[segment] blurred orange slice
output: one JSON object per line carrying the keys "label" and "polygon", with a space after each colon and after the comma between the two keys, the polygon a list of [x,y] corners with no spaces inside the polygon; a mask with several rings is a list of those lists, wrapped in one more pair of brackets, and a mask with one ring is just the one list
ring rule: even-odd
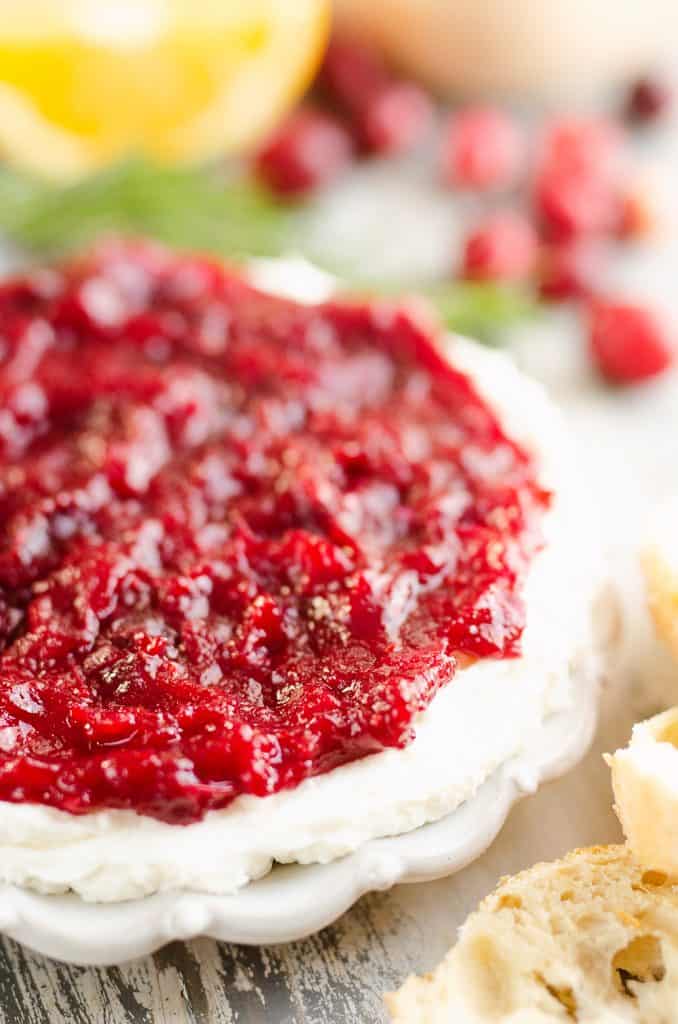
{"label": "blurred orange slice", "polygon": [[0,156],[49,177],[73,178],[135,150],[168,161],[198,160],[250,145],[265,133],[305,89],[321,57],[329,26],[329,0],[23,0],[0,8]]}

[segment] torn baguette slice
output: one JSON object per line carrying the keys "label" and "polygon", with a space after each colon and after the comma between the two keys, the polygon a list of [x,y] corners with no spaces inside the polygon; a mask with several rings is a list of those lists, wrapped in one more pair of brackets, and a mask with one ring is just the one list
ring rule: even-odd
{"label": "torn baguette slice", "polygon": [[655,869],[678,878],[678,706],[633,726],[631,741],[628,746],[605,758],[611,768],[616,810],[629,845],[639,863],[648,869]]}
{"label": "torn baguette slice", "polygon": [[610,846],[578,850],[553,863],[540,864],[512,878],[505,878],[463,925],[458,942],[435,972],[422,978],[411,977],[399,991],[385,998],[395,1024],[542,1024],[575,1021],[584,1024],[673,1024],[678,1006],[678,885],[637,865],[628,847]]}

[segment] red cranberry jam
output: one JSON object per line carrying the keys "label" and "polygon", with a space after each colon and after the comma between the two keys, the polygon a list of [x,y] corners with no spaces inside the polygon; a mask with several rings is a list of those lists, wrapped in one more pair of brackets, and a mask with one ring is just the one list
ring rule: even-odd
{"label": "red cranberry jam", "polygon": [[0,800],[46,804],[76,814],[99,808],[129,808],[171,823],[188,823],[244,794],[268,795],[359,757],[412,741],[414,718],[452,678],[460,658],[516,657],[525,621],[521,589],[548,502],[528,454],[510,441],[469,380],[440,357],[432,332],[399,305],[338,303],[306,306],[260,293],[235,274],[206,259],[173,255],[146,244],[108,244],[72,267],[26,274],[0,285]]}

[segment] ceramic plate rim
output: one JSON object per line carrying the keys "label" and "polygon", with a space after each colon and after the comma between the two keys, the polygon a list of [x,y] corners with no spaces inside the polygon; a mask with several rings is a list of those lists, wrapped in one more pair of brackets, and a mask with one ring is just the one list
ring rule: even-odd
{"label": "ceramic plate rim", "polygon": [[342,859],[326,864],[276,866],[269,874],[229,896],[178,890],[117,903],[87,903],[75,894],[45,895],[12,885],[0,885],[0,931],[37,952],[65,962],[86,965],[114,965],[148,954],[169,942],[205,935],[222,941],[253,945],[283,943],[300,939],[332,923],[365,893],[401,884],[425,881],[455,873],[476,858],[494,841],[516,800],[535,791],[539,785],[568,771],[580,760],[591,742],[595,728],[600,667],[597,662],[576,673],[575,698],[570,708],[551,715],[521,753],[498,768],[473,796],[445,818],[402,835],[372,840]]}

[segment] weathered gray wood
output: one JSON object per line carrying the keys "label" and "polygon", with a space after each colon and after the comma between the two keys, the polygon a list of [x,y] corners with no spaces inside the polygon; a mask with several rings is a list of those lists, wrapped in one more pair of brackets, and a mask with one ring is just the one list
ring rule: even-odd
{"label": "weathered gray wood", "polygon": [[[366,899],[333,928],[303,942],[284,947],[254,949],[226,946],[204,938],[188,944],[174,943],[152,956],[121,967],[97,970],[59,964],[29,952],[10,940],[3,940],[0,955],[0,1020],[9,1024],[65,1024],[173,1022],[228,1024],[235,1021],[253,1024],[270,1020],[286,1024],[380,1019],[382,990],[397,983],[403,973],[389,945],[397,942],[402,912],[381,894]],[[416,948],[424,941],[415,922],[409,922]]]}

